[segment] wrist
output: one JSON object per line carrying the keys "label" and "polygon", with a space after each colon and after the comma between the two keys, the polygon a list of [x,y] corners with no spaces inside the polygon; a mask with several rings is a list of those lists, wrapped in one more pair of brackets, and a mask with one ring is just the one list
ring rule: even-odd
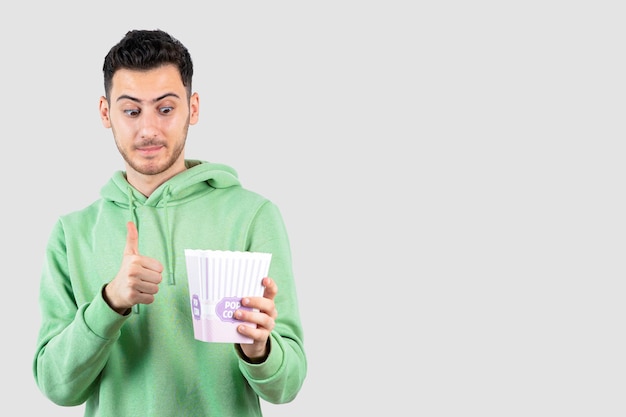
{"label": "wrist", "polygon": [[241,344],[236,344],[236,349],[240,357],[246,362],[252,364],[258,364],[262,363],[266,361],[270,353],[270,339],[268,338],[264,349],[262,354],[255,356],[248,356],[245,352]]}
{"label": "wrist", "polygon": [[130,307],[126,308],[119,308],[115,307],[110,299],[107,295],[106,288],[107,290],[108,284],[102,288],[102,292],[101,293],[103,298],[105,302],[110,308],[116,312],[121,315],[127,315],[130,313],[131,309]]}

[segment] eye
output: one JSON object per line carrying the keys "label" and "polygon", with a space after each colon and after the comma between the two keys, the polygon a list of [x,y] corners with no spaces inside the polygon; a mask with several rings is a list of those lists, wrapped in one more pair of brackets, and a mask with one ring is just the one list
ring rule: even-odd
{"label": "eye", "polygon": [[141,112],[137,109],[128,109],[124,110],[124,112],[125,114],[131,117],[135,117],[139,115],[140,113]]}
{"label": "eye", "polygon": [[162,107],[159,109],[162,114],[167,114],[173,111],[173,107],[167,106],[163,107]]}

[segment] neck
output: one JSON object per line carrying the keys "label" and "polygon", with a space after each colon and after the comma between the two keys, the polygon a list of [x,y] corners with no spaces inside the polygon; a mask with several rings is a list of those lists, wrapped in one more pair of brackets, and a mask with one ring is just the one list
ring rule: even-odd
{"label": "neck", "polygon": [[157,174],[144,174],[137,171],[127,165],[126,168],[126,179],[132,186],[145,196],[148,197],[160,186],[171,178],[187,169],[183,160],[182,164],[173,165],[165,171]]}

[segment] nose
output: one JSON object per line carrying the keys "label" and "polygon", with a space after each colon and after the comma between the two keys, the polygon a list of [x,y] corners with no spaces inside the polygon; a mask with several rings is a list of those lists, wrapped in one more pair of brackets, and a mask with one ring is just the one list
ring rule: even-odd
{"label": "nose", "polygon": [[152,112],[148,112],[144,111],[141,115],[140,122],[140,135],[142,139],[150,139],[154,138],[158,136],[159,128],[159,120],[158,115]]}

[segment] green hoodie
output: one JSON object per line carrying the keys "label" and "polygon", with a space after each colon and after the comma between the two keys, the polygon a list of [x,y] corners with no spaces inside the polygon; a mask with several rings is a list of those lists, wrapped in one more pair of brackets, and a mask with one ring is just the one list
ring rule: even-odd
{"label": "green hoodie", "polygon": [[[259,398],[276,404],[289,402],[295,398],[305,379],[307,367],[288,238],[280,212],[273,203],[259,195],[241,187],[235,171],[227,166],[200,161],[187,160],[188,169],[164,183],[147,198],[130,185],[122,172],[117,172],[101,190],[101,198],[86,208],[60,217],[50,235],[41,279],[39,300],[42,318],[33,365],[34,377],[41,391],[56,404],[70,406],[86,403],[85,416],[122,417],[262,416]],[[269,274],[277,283],[276,307],[279,314],[270,338],[271,346],[269,357],[261,364],[250,364],[241,357],[235,344],[205,342],[194,339],[184,249],[204,249],[265,252],[273,254]],[[131,314],[123,316],[112,310],[103,299],[102,290],[117,274],[126,244],[126,221],[135,221],[139,234],[139,252],[164,264],[163,278],[153,304],[136,306]]]}

